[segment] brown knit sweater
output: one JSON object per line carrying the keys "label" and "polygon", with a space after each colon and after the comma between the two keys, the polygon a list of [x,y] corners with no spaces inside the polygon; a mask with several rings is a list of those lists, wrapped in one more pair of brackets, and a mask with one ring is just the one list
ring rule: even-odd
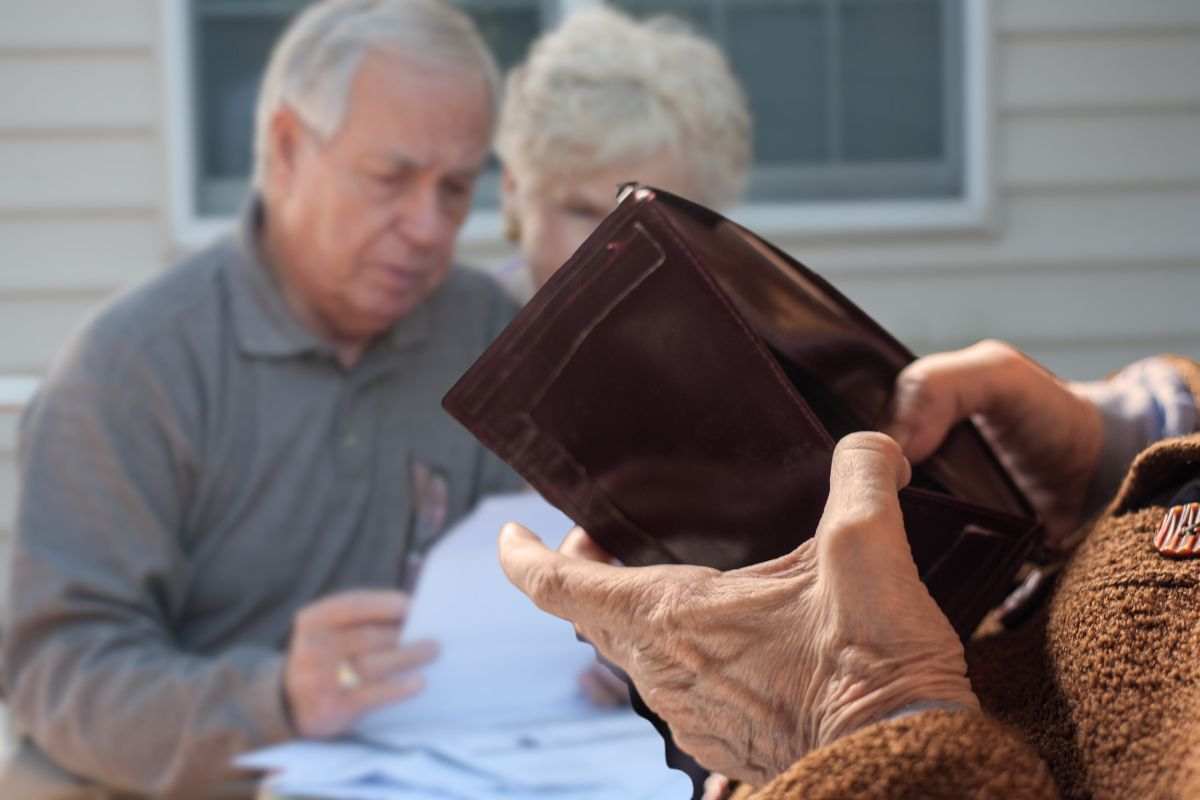
{"label": "brown knit sweater", "polygon": [[[759,800],[827,798],[1200,798],[1200,559],[1170,560],[1158,554],[1151,541],[1166,509],[1155,501],[1200,474],[1200,434],[1155,444],[1137,458],[1116,498],[1097,521],[1061,575],[1051,599],[1034,618],[1018,629],[977,636],[967,648],[969,675],[986,713],[922,712],[870,726],[807,755],[759,792],[744,788],[734,796]],[[1200,369],[1182,364],[1194,393],[1200,396]]]}

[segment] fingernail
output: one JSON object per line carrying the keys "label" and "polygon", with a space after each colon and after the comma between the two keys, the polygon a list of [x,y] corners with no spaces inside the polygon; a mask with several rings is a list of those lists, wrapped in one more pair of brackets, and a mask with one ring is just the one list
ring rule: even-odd
{"label": "fingernail", "polygon": [[536,535],[523,526],[518,523],[509,521],[501,529],[501,538],[515,538],[527,540],[540,541]]}

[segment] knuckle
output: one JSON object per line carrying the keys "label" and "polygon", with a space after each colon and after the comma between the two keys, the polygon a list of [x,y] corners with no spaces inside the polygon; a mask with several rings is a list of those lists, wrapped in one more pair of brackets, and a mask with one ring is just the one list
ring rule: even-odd
{"label": "knuckle", "polygon": [[886,522],[880,513],[872,509],[861,508],[848,510],[831,525],[822,538],[822,548],[826,556],[837,558],[854,558],[879,540],[879,531]]}
{"label": "knuckle", "polygon": [[565,578],[561,569],[557,563],[550,563],[530,573],[528,580],[529,595],[537,605],[544,608],[546,604],[550,603],[562,596],[565,589]]}
{"label": "knuckle", "polygon": [[1009,343],[996,339],[985,339],[969,348],[982,361],[990,365],[998,367],[1005,367],[1024,362],[1024,357],[1022,353]]}

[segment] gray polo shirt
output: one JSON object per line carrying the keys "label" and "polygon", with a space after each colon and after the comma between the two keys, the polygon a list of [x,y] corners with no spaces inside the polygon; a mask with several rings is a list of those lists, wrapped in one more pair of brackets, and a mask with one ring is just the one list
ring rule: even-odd
{"label": "gray polo shirt", "polygon": [[[458,268],[433,296],[372,345],[353,369],[340,367],[330,346],[304,329],[288,311],[270,270],[257,258],[252,235],[232,236],[118,300],[87,325],[58,359],[23,419],[19,446],[20,492],[3,649],[3,678],[14,718],[29,740],[63,768],[124,790],[156,794],[203,786],[231,777],[229,759],[237,753],[292,736],[282,701],[282,652],[295,610],[322,595],[350,587],[397,587],[408,552],[426,547],[442,526],[467,511],[483,493],[516,488],[519,479],[440,410],[440,397],[509,320],[515,308],[488,277]],[[420,508],[412,495],[417,472],[446,481],[444,508]]]}

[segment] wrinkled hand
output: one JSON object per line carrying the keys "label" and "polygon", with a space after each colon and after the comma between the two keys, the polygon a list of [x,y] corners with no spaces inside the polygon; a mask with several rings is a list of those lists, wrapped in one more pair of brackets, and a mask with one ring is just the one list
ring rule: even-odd
{"label": "wrinkled hand", "polygon": [[1098,409],[1055,376],[1007,344],[988,340],[963,350],[927,356],[912,363],[898,375],[892,419],[883,429],[900,443],[910,462],[919,464],[934,452],[954,424],[970,416],[1038,513],[1046,528],[1048,544],[1056,545],[1072,533],[1082,521],[1087,490],[1098,466],[1103,439],[1103,423]]}
{"label": "wrinkled hand", "polygon": [[848,435],[834,450],[829,498],[815,537],[780,559],[728,572],[684,564],[628,569],[549,550],[529,532],[514,523],[504,527],[500,542],[502,564],[510,579],[542,609],[573,622],[581,635],[630,675],[648,706],[667,721],[678,744],[707,768],[760,786],[809,751],[916,701],[945,701],[978,707],[966,677],[962,647],[950,625],[920,581],[904,533],[897,492],[910,478],[909,466],[894,441],[879,433]]}
{"label": "wrinkled hand", "polygon": [[[410,697],[423,688],[423,679],[416,670],[437,656],[436,643],[426,640],[401,645],[400,633],[408,608],[407,594],[387,590],[359,590],[330,595],[297,612],[285,666],[284,684],[294,725],[301,736],[319,738],[343,733],[359,716],[376,707]],[[344,662],[357,678],[358,686],[346,687],[339,682],[339,665]]]}

